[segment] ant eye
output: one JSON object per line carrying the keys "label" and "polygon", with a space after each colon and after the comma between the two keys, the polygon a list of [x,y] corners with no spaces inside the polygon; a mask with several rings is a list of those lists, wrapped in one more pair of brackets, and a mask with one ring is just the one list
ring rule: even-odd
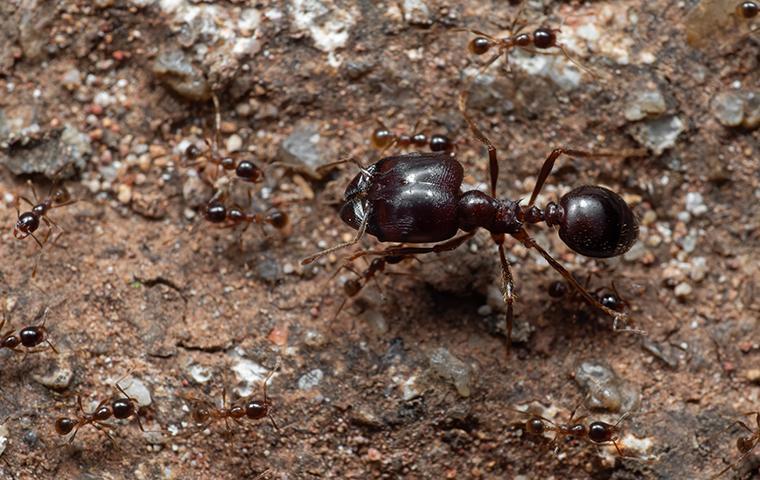
{"label": "ant eye", "polygon": [[477,37],[472,40],[468,43],[468,48],[470,52],[476,55],[482,55],[488,52],[493,45],[491,41],[484,37]]}
{"label": "ant eye", "polygon": [[553,213],[548,221],[559,226],[559,236],[570,248],[578,253],[589,257],[606,258],[620,255],[628,251],[638,238],[638,225],[632,210],[618,194],[606,188],[597,186],[583,186],[573,190],[561,198],[559,211]]}

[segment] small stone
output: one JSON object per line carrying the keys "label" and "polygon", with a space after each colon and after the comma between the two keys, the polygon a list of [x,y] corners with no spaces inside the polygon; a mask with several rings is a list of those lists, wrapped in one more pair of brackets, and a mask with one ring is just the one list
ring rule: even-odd
{"label": "small stone", "polygon": [[707,267],[706,257],[694,257],[691,261],[691,268],[689,272],[689,276],[693,281],[698,282],[702,281],[706,276],[708,270]]}
{"label": "small stone", "polygon": [[667,105],[664,98],[659,90],[651,91],[645,90],[635,92],[632,94],[624,113],[625,118],[629,121],[638,121],[648,117],[656,117],[666,112]]}
{"label": "small stone", "polygon": [[478,308],[477,313],[482,316],[487,316],[492,314],[493,312],[493,308],[492,310],[491,306],[486,304],[487,305],[482,305]]}
{"label": "small stone", "polygon": [[432,25],[433,21],[429,8],[422,0],[404,0],[402,6],[405,20],[411,25],[428,26]]}
{"label": "small stone", "polygon": [[323,370],[319,369],[314,369],[300,377],[298,381],[298,388],[302,390],[310,390],[314,388],[320,384],[324,376]]}
{"label": "small stone", "polygon": [[131,201],[132,197],[132,190],[130,186],[125,184],[119,184],[117,188],[117,198],[119,202],[123,204],[127,204]]}
{"label": "small stone", "polygon": [[185,201],[190,208],[200,208],[206,205],[211,195],[211,189],[199,176],[195,170],[189,170],[182,187],[182,194]]}
{"label": "small stone", "polygon": [[208,367],[201,365],[197,364],[193,364],[188,367],[188,372],[192,380],[200,384],[208,382],[212,377],[212,371]]}
{"label": "small stone", "polygon": [[453,384],[460,396],[465,397],[469,397],[471,393],[472,373],[470,366],[452,354],[445,348],[437,348],[429,356],[430,366],[434,373]]}
{"label": "small stone", "polygon": [[701,216],[709,210],[705,204],[703,196],[698,192],[687,192],[685,202],[686,209],[691,215],[696,216]]}
{"label": "small stone", "polygon": [[72,68],[64,73],[61,79],[61,81],[64,87],[69,90],[75,90],[81,86],[81,74],[79,70],[75,68]]}
{"label": "small stone", "polygon": [[722,125],[728,127],[737,127],[741,125],[744,118],[744,99],[740,92],[735,91],[719,92],[713,99],[711,103],[711,111]]}
{"label": "small stone", "polygon": [[135,399],[140,407],[148,407],[152,402],[151,394],[145,384],[141,380],[133,378],[128,378],[119,381],[118,385],[126,392],[128,396]]}
{"label": "small stone", "polygon": [[154,63],[152,69],[153,73],[166,85],[181,96],[193,101],[208,101],[211,97],[211,89],[202,71],[193,65],[192,60],[186,57],[182,51],[176,50],[172,50],[160,54]]}
{"label": "small stone", "polygon": [[293,131],[281,144],[278,155],[283,163],[304,167],[311,176],[318,177],[316,170],[322,165],[332,160],[332,151],[328,149],[326,142],[320,133],[319,124],[309,121],[301,121],[296,126]]}
{"label": "small stone", "polygon": [[67,358],[61,355],[56,355],[55,357],[44,364],[41,372],[36,371],[32,373],[33,380],[42,385],[52,390],[58,391],[62,391],[68,388],[73,378],[74,373]]}
{"label": "small stone", "polygon": [[379,462],[382,458],[380,451],[375,448],[371,447],[370,447],[367,452],[367,460],[371,462]]}
{"label": "small stone", "polygon": [[271,371],[263,366],[246,358],[238,358],[232,368],[239,382],[243,382],[243,386],[239,386],[234,390],[242,397],[246,397],[251,395],[255,389],[259,389],[263,381]]}
{"label": "small stone", "polygon": [[231,153],[231,152],[235,152],[239,151],[242,147],[243,142],[240,136],[236,134],[234,134],[227,138],[226,143],[226,150]]}
{"label": "small stone", "polygon": [[388,332],[388,327],[387,322],[384,316],[379,311],[372,309],[368,309],[362,313],[362,317],[365,323],[371,326],[373,331],[378,335],[383,335]]}
{"label": "small stone", "polygon": [[578,384],[587,394],[587,407],[591,409],[603,409],[613,412],[626,412],[634,410],[639,404],[639,393],[633,386],[619,377],[609,364],[602,361],[588,360],[581,363],[576,369],[575,380]]}
{"label": "small stone", "polygon": [[760,369],[751,369],[746,371],[745,376],[747,380],[751,382],[760,384]]}
{"label": "small stone", "polygon": [[645,245],[641,242],[636,242],[630,249],[629,251],[624,254],[623,259],[628,262],[635,262],[641,259],[645,255],[646,251]]}
{"label": "small stone", "polygon": [[686,282],[682,282],[677,285],[674,290],[675,296],[681,300],[685,300],[692,294],[693,290],[690,284]]}
{"label": "small stone", "polygon": [[685,129],[684,122],[677,116],[672,115],[661,117],[641,123],[639,128],[634,134],[638,141],[653,151],[655,155],[660,155],[666,150],[675,146],[677,138]]}
{"label": "small stone", "polygon": [[3,454],[7,446],[10,432],[5,422],[4,424],[0,424],[0,455]]}

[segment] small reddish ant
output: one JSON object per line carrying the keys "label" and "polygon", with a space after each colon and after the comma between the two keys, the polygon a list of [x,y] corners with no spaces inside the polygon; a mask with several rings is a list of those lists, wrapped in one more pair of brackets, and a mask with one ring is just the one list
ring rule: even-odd
{"label": "small reddish ant", "polygon": [[68,435],[74,432],[69,439],[69,443],[73,442],[80,428],[87,425],[91,425],[103,433],[115,444],[114,439],[107,430],[108,425],[104,423],[112,417],[119,419],[127,419],[134,416],[141,431],[145,432],[139,416],[139,405],[137,400],[127,394],[117,381],[113,386],[125,397],[111,400],[109,405],[107,400],[102,400],[91,413],[86,413],[83,408],[81,396],[77,396],[77,401],[79,412],[78,417],[74,418],[66,417],[60,417],[56,419],[54,427],[57,434],[63,436]]}
{"label": "small reddish ant", "polygon": [[192,433],[206,429],[210,425],[218,421],[223,420],[228,431],[230,430],[229,419],[242,426],[243,424],[241,420],[245,419],[252,420],[261,420],[267,416],[275,430],[280,430],[271,413],[273,405],[267,394],[267,384],[276,371],[278,367],[277,365],[265,378],[262,383],[263,399],[249,398],[243,399],[237,404],[228,405],[226,385],[222,387],[222,402],[221,407],[217,407],[211,404],[195,407],[192,411],[192,416],[193,420],[196,424],[196,429]]}
{"label": "small reddish ant", "polygon": [[250,225],[255,224],[259,225],[268,224],[277,229],[283,231],[289,226],[289,222],[288,215],[280,209],[274,208],[270,208],[266,213],[250,213],[237,206],[227,207],[222,199],[213,199],[207,204],[203,214],[205,219],[210,222],[218,225],[222,228],[235,228],[243,224],[242,234]]}
{"label": "small reddish ant", "polygon": [[[45,350],[43,349],[32,350],[44,342],[57,354],[57,350],[47,337],[47,330],[45,326],[49,309],[45,308],[36,316],[35,320],[41,319],[41,323],[35,326],[28,326],[23,328],[16,334],[13,329],[0,334],[0,349],[5,348],[18,353],[22,352],[19,348],[21,345],[27,349],[24,353],[37,353]],[[0,321],[0,333],[8,321],[8,317],[4,309],[3,312],[3,317]]]}
{"label": "small reddish ant", "polygon": [[[617,312],[623,312],[630,307],[630,303],[622,298],[613,281],[610,288],[602,287],[589,291],[597,300],[600,304],[609,308]],[[565,298],[570,292],[570,288],[566,282],[557,280],[549,284],[546,292],[553,298]],[[586,288],[588,289],[590,274],[586,282]]]}
{"label": "small reddish ant", "polygon": [[740,457],[717,474],[711,478],[714,480],[720,477],[729,470],[735,468],[735,466],[742,462],[755,448],[760,442],[760,411],[746,412],[744,415],[747,416],[755,415],[755,420],[757,427],[754,431],[741,420],[734,421],[726,430],[738,425],[748,432],[750,433],[745,436],[740,436],[736,441],[736,447],[740,454]]}
{"label": "small reddish ant", "polygon": [[613,445],[620,456],[625,456],[618,442],[620,433],[619,424],[629,416],[630,412],[621,416],[615,424],[611,424],[601,421],[593,421],[587,425],[582,422],[587,416],[575,418],[577,407],[571,412],[570,418],[567,423],[558,424],[540,415],[526,411],[512,410],[530,417],[521,427],[526,433],[543,438],[545,433],[553,431],[554,435],[549,444],[549,448],[553,447],[558,450],[560,440],[573,439],[584,441],[597,445]]}
{"label": "small reddish ant", "polygon": [[748,20],[756,17],[760,11],[760,7],[757,2],[751,1],[744,1],[737,5],[735,11],[736,17],[743,18]]}
{"label": "small reddish ant", "polygon": [[264,180],[264,172],[250,160],[243,160],[239,161],[234,158],[238,153],[234,152],[227,156],[223,156],[219,149],[219,141],[221,129],[221,117],[218,97],[212,93],[212,97],[215,109],[215,132],[213,140],[204,139],[208,150],[203,154],[194,144],[189,145],[185,151],[185,157],[191,160],[190,165],[198,165],[209,163],[216,165],[216,172],[213,178],[214,181],[218,178],[220,169],[224,171],[234,171],[236,179],[249,183],[258,183]]}
{"label": "small reddish ant", "polygon": [[[17,220],[14,226],[13,233],[16,239],[22,240],[30,236],[35,240],[41,250],[33,269],[33,277],[36,273],[38,262],[42,254],[42,250],[47,242],[54,227],[61,231],[53,240],[53,244],[65,233],[64,229],[49,217],[50,210],[64,207],[72,204],[77,201],[71,198],[70,193],[59,183],[58,179],[63,170],[71,164],[66,164],[55,174],[53,182],[47,196],[40,201],[32,181],[28,182],[33,194],[35,202],[22,195],[16,196],[15,205],[17,212]],[[40,219],[44,222],[48,228],[42,242],[34,233],[40,228]],[[20,200],[25,201],[33,208],[29,211],[22,213],[20,209]]]}
{"label": "small reddish ant", "polygon": [[[431,136],[428,144],[428,137],[423,133],[415,133],[411,135],[405,134],[395,134],[382,123],[378,119],[379,127],[373,131],[371,138],[372,143],[374,147],[384,152],[394,146],[398,146],[401,148],[407,148],[411,146],[418,148],[423,148],[427,145],[432,152],[453,151],[456,145],[446,135],[440,134],[436,134]],[[415,126],[414,131],[418,128]]]}

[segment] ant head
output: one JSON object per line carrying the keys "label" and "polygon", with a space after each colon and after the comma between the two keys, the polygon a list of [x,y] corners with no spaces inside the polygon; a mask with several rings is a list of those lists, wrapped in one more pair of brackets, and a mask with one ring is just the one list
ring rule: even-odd
{"label": "ant head", "polygon": [[604,306],[613,310],[618,311],[622,310],[623,306],[623,302],[618,297],[615,293],[607,291],[600,294],[599,302]]}
{"label": "ant head", "polygon": [[617,427],[601,421],[594,421],[589,425],[588,434],[589,439],[594,442],[597,443],[609,442],[617,431]]}
{"label": "ant head", "polygon": [[357,295],[362,288],[361,284],[358,280],[354,279],[347,279],[343,286],[346,296],[351,297]]}
{"label": "ant head", "polygon": [[28,348],[34,347],[38,345],[44,341],[45,333],[44,327],[38,326],[30,326],[26,327],[19,331],[19,338],[22,345]]}
{"label": "ant head", "polygon": [[58,186],[54,191],[52,195],[53,203],[59,205],[71,201],[71,195],[66,188],[62,186]]}
{"label": "ant head", "polygon": [[468,49],[472,54],[477,55],[482,55],[486,53],[494,46],[494,42],[485,37],[479,36],[470,41],[468,45]]}
{"label": "ant head", "polygon": [[136,400],[130,397],[117,399],[112,402],[111,408],[113,412],[114,417],[118,419],[124,419],[128,418],[134,414],[138,408]]}
{"label": "ant head", "polygon": [[246,181],[251,182],[260,182],[263,178],[263,173],[261,169],[256,166],[253,162],[246,160],[242,160],[237,166],[235,170],[236,176]]}
{"label": "ant head", "polygon": [[284,212],[278,209],[272,209],[267,213],[266,218],[266,222],[273,226],[275,229],[281,230],[288,226],[289,220],[288,215]]}
{"label": "ant head", "polygon": [[756,2],[752,1],[746,1],[739,4],[736,8],[736,15],[741,18],[750,19],[756,17],[760,11],[760,7]]}
{"label": "ant head", "polygon": [[192,416],[193,420],[197,423],[204,423],[208,421],[210,417],[210,412],[208,408],[204,406],[205,407],[198,407],[192,411]]}
{"label": "ant head", "polygon": [[547,49],[556,46],[557,38],[556,33],[560,30],[543,27],[539,27],[533,34],[533,43],[536,48],[541,49]]}
{"label": "ant head", "polygon": [[60,417],[55,422],[55,430],[57,434],[62,435],[66,435],[70,433],[75,427],[77,423],[76,420],[64,417]]}
{"label": "ant head", "polygon": [[14,236],[18,239],[24,239],[39,228],[39,222],[40,224],[39,216],[32,212],[25,212],[19,216],[14,228]]}
{"label": "ant head", "polygon": [[430,150],[434,152],[445,151],[449,151],[453,150],[453,144],[450,139],[446,136],[441,134],[437,134],[430,137]]}
{"label": "ant head", "polygon": [[547,207],[546,217],[548,225],[559,225],[559,237],[575,252],[589,257],[606,258],[617,256],[627,252],[638,238],[638,225],[632,210],[618,194],[606,188],[597,186],[581,186],[561,197],[559,205],[551,204]]}
{"label": "ant head", "polygon": [[563,281],[558,280],[551,283],[548,288],[548,293],[551,297],[556,298],[561,298],[565,296],[568,292],[568,288],[567,284]]}
{"label": "ant head", "polygon": [[193,160],[197,158],[200,154],[200,149],[194,144],[190,144],[185,150],[185,157],[188,159]]}
{"label": "ant head", "polygon": [[252,400],[245,403],[245,415],[250,419],[254,420],[258,420],[264,418],[268,413],[270,405],[268,401]]}
{"label": "ant head", "polygon": [[208,203],[204,212],[204,216],[206,220],[212,223],[221,223],[225,221],[227,217],[227,210],[224,204],[217,200],[213,200]]}
{"label": "ant head", "polygon": [[525,427],[527,432],[534,435],[542,435],[546,430],[546,426],[543,420],[536,418],[530,418],[526,423]]}
{"label": "ant head", "polygon": [[749,452],[755,445],[755,440],[756,440],[755,436],[748,436],[746,437],[739,437],[736,442],[737,448],[739,452],[743,454]]}

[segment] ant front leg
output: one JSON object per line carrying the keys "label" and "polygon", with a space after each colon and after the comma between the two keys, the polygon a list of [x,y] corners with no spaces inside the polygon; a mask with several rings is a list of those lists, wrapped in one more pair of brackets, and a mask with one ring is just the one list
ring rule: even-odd
{"label": "ant front leg", "polygon": [[624,325],[631,321],[627,314],[615,311],[603,305],[596,299],[576,280],[574,276],[546,251],[531,238],[525,230],[521,229],[518,233],[513,235],[517,239],[522,242],[525,247],[535,249],[550,265],[554,269],[563,276],[588,303],[605,313],[613,319],[613,331],[625,331],[638,334],[646,334],[642,330],[626,327],[619,327],[620,322]]}
{"label": "ant front leg", "polygon": [[502,293],[504,301],[507,305],[506,318],[506,326],[507,330],[506,347],[507,356],[509,356],[511,345],[511,337],[513,326],[513,304],[515,299],[514,288],[514,280],[511,271],[509,262],[506,257],[503,245],[503,238],[501,242],[498,243],[498,250],[500,258],[502,273]]}
{"label": "ant front leg", "polygon": [[476,230],[472,231],[430,247],[405,247],[401,246],[395,247],[389,247],[383,250],[363,250],[351,255],[348,259],[349,262],[363,256],[369,255],[385,257],[392,256],[411,256],[420,254],[435,253],[440,253],[453,250],[460,246],[475,235]]}

